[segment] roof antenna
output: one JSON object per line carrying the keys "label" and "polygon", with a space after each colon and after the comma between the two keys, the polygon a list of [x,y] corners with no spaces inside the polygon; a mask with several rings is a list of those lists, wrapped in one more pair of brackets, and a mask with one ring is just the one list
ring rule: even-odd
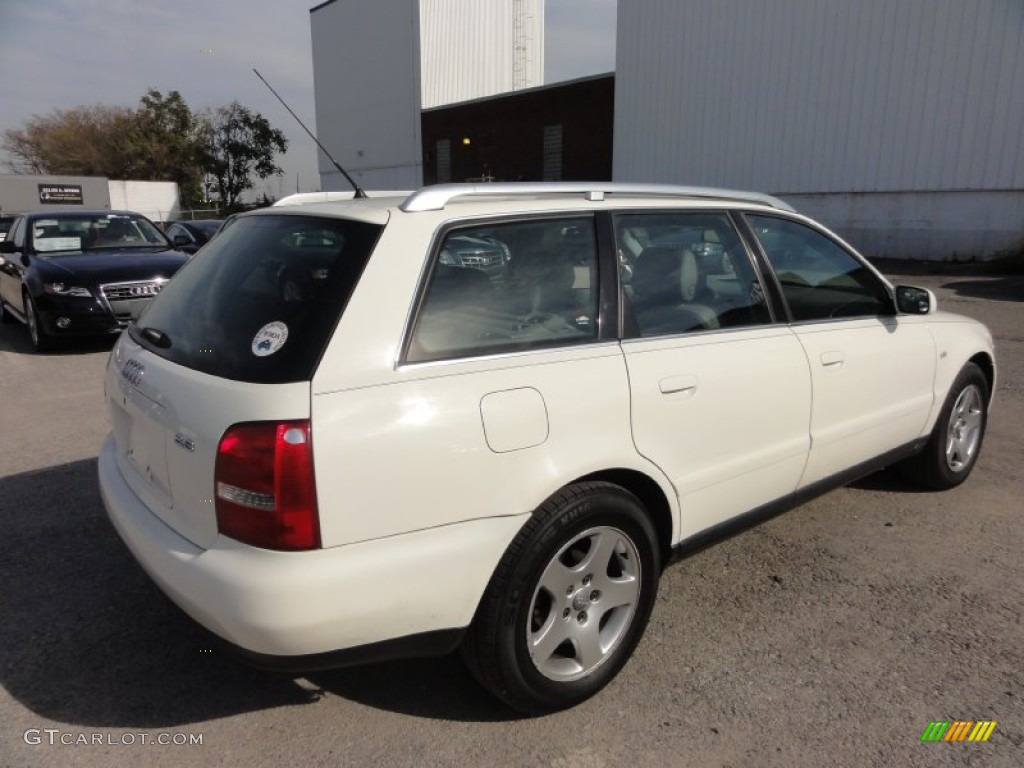
{"label": "roof antenna", "polygon": [[331,155],[315,136],[298,117],[287,104],[259,72],[253,66],[253,71],[256,75],[267,87],[305,131],[334,166],[344,177],[352,187],[354,191],[354,198],[368,198],[367,194]]}

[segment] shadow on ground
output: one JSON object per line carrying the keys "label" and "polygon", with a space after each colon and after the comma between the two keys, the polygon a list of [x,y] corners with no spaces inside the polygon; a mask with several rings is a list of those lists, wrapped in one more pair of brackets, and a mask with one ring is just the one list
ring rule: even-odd
{"label": "shadow on ground", "polygon": [[954,292],[959,296],[999,301],[1024,301],[1024,275],[1009,275],[996,277],[954,280],[950,282],[943,283],[942,287]]}
{"label": "shadow on ground", "polygon": [[[54,721],[84,726],[159,729],[276,707],[315,703],[322,694],[291,678],[254,670],[219,651],[204,631],[164,598],[130,555],[107,520],[98,491],[95,459],[0,478],[5,534],[0,540],[0,615],[4,616],[0,644],[0,685],[25,708]],[[389,664],[317,674],[311,682],[341,696],[372,706],[426,717],[494,720],[512,717],[483,694],[455,658]]]}
{"label": "shadow on ground", "polygon": [[109,351],[118,338],[117,334],[106,336],[62,340],[56,348],[43,353],[36,353],[33,349],[26,326],[14,321],[0,326],[0,351],[24,354],[42,354],[48,356],[60,356],[77,355],[93,352]]}
{"label": "shadow on ground", "polygon": [[935,493],[933,491],[907,480],[894,466],[871,474],[849,484],[849,487],[863,490],[910,494],[916,494]]}
{"label": "shadow on ground", "polygon": [[491,722],[515,720],[521,717],[500,704],[474,680],[455,654],[437,659],[416,659],[371,665],[308,675],[309,679],[326,691],[374,708],[424,718],[474,722]]}

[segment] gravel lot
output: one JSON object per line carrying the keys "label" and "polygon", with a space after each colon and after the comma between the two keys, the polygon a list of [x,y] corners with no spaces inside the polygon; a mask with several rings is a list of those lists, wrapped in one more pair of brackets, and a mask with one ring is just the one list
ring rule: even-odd
{"label": "gravel lot", "polygon": [[[1024,764],[1024,503],[1024,477],[1024,278],[946,274],[902,279],[935,290],[942,308],[980,318],[996,335],[1000,382],[982,459],[966,485],[944,494],[922,493],[885,473],[837,491],[694,556],[666,570],[652,622],[632,662],[602,694],[574,710],[538,719],[517,719],[481,692],[456,659],[424,660],[337,671],[296,679],[260,673],[210,650],[206,635],[164,599],[127,553],[103,514],[96,481],[95,455],[107,428],[100,377],[110,345],[103,342],[48,356],[31,355],[21,326],[0,327],[0,518],[6,532],[0,540],[0,766],[312,765],[717,766],[1019,766]],[[998,720],[989,743],[922,743],[918,740],[930,720]],[[183,737],[201,735],[202,745],[151,744]],[[25,743],[28,729],[38,729],[39,744]]]}

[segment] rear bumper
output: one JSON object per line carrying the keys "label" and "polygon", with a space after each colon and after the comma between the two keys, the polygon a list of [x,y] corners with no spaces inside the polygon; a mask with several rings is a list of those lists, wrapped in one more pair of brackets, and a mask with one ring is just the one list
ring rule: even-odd
{"label": "rear bumper", "polygon": [[[331,666],[324,655],[351,648],[350,658],[361,659],[360,648],[417,635],[442,633],[450,639],[470,623],[480,598],[504,550],[529,515],[484,519],[310,552],[277,552],[253,548],[221,536],[209,550],[197,547],[157,519],[131,491],[117,467],[113,439],[108,436],[99,456],[99,482],[104,503],[112,524],[140,564],[164,592],[192,618],[263,665],[288,667],[287,657],[316,656],[315,666]],[[415,655],[405,643],[395,643],[393,655]],[[345,655],[338,655],[336,663],[346,663]]]}

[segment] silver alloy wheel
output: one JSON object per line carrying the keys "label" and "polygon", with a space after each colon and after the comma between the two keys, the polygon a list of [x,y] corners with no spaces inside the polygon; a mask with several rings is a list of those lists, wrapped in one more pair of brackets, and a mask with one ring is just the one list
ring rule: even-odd
{"label": "silver alloy wheel", "polygon": [[560,549],[543,571],[531,601],[527,634],[527,646],[534,665],[544,677],[559,682],[575,680],[590,674],[612,655],[629,628],[637,607],[641,586],[640,558],[636,546],[627,534],[616,528],[603,526],[584,531]]}
{"label": "silver alloy wheel", "polygon": [[959,472],[970,466],[980,441],[984,404],[980,389],[972,383],[962,391],[957,398],[950,414],[947,430],[945,454],[947,465],[952,472]]}

